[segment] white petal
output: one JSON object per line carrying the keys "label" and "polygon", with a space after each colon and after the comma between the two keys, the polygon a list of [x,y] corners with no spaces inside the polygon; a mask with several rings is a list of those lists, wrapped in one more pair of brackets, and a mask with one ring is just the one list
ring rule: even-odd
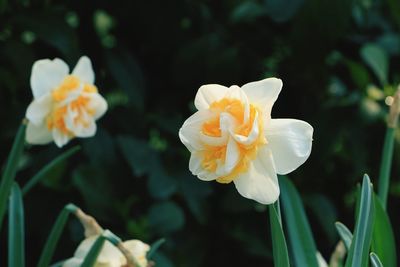
{"label": "white petal", "polygon": [[203,149],[203,145],[201,140],[200,135],[202,128],[203,123],[208,120],[212,119],[215,114],[208,110],[202,110],[195,113],[186,120],[183,125],[179,131],[179,136],[181,141],[187,148],[190,152]]}
{"label": "white petal", "polygon": [[95,79],[95,75],[93,69],[91,61],[87,56],[82,56],[79,60],[72,73],[72,74],[76,76],[83,82],[89,84],[93,84]]}
{"label": "white petal", "polygon": [[[204,134],[200,131],[199,137],[202,143],[212,146],[219,146],[226,145],[228,141],[228,136],[230,131],[231,133],[233,130],[237,125],[236,119],[230,114],[228,113],[222,112],[220,115],[220,125],[221,135],[220,137],[216,137],[210,136]],[[213,116],[215,116],[214,113]]]}
{"label": "white petal", "polygon": [[147,244],[146,244],[139,240],[130,240],[123,242],[124,247],[127,248],[138,261],[140,265],[144,267],[147,266],[148,263],[146,257],[147,252],[150,250],[150,246]]}
{"label": "white petal", "polygon": [[255,104],[264,111],[269,113],[274,103],[277,99],[283,85],[282,80],[275,78],[269,78],[254,82],[248,83],[242,86],[242,90],[244,91],[248,98],[250,103]]}
{"label": "white petal", "polygon": [[196,95],[194,103],[196,108],[200,110],[208,109],[210,104],[223,98],[228,89],[227,87],[221,85],[215,84],[207,84],[209,85],[204,85],[200,87]]}
{"label": "white petal", "polygon": [[247,198],[252,199],[262,204],[270,204],[274,202],[278,199],[279,195],[279,187],[277,178],[271,153],[266,147],[261,147],[258,152],[257,158],[249,164],[249,170],[245,173],[238,176],[234,181],[234,183],[238,191],[243,197]]}
{"label": "white petal", "polygon": [[317,251],[316,254],[317,261],[318,263],[318,267],[327,267],[329,266],[319,251]]}
{"label": "white petal", "polygon": [[33,100],[31,104],[28,107],[26,113],[26,118],[33,123],[37,125],[42,124],[47,116],[51,110],[52,106],[52,99],[51,94],[46,94],[42,96]]}
{"label": "white petal", "polygon": [[237,134],[233,134],[234,139],[238,142],[246,146],[253,144],[259,136],[260,132],[259,130],[258,115],[258,111],[255,116],[252,128],[248,136],[245,136]]}
{"label": "white petal", "polygon": [[62,267],[80,267],[82,265],[83,261],[83,259],[73,258],[68,259],[67,261],[63,262],[63,263]]}
{"label": "white petal", "polygon": [[313,127],[306,122],[300,120],[290,119],[272,119],[268,125],[266,131],[267,146],[271,149],[276,169],[278,174],[286,174],[291,172],[297,168],[305,162],[309,156],[311,152],[312,143]]}
{"label": "white petal", "polygon": [[56,58],[53,60],[45,59],[36,61],[33,65],[30,80],[31,87],[33,94],[34,98],[38,98],[50,92],[54,89],[60,85],[63,80],[69,73],[69,68],[63,60]]}
{"label": "white petal", "polygon": [[210,181],[214,180],[218,178],[218,176],[216,173],[212,173],[206,170],[202,167],[202,161],[201,152],[192,152],[191,155],[189,163],[189,169],[192,173],[192,174],[196,176],[201,180],[206,181]]}
{"label": "white petal", "polygon": [[90,100],[89,101],[87,108],[89,111],[93,111],[93,118],[96,120],[103,116],[107,110],[108,109],[108,105],[106,101],[100,94],[96,93],[91,93],[87,94],[83,94],[84,96],[88,96]]}
{"label": "white petal", "polygon": [[223,176],[229,174],[236,166],[239,161],[240,157],[240,153],[239,148],[237,144],[233,138],[230,138],[230,139],[227,145],[226,155],[225,162],[225,167],[224,165],[225,173],[221,175]]}
{"label": "white petal", "polygon": [[229,88],[224,97],[225,98],[236,99],[240,100],[241,104],[242,102],[244,106],[244,112],[243,117],[244,123],[247,123],[249,119],[250,115],[250,108],[248,98],[246,94],[239,86],[235,85],[234,85],[230,87]]}
{"label": "white petal", "polygon": [[97,129],[94,119],[82,108],[80,108],[79,112],[78,110],[74,110],[69,106],[67,110],[67,113],[64,119],[65,124],[68,130],[72,132],[77,137],[90,137],[94,136]]}
{"label": "white petal", "polygon": [[52,132],[52,136],[56,145],[61,148],[62,147],[66,144],[68,143],[71,138],[71,137],[63,133],[56,128],[53,128]]}
{"label": "white petal", "polygon": [[27,126],[26,133],[26,141],[31,144],[47,144],[53,141],[52,133],[50,132],[45,124],[42,124],[36,125],[31,122],[29,122]]}
{"label": "white petal", "polygon": [[[105,241],[105,242],[101,251],[97,259],[96,263],[103,263],[103,264],[107,263],[109,264],[114,261],[120,261],[121,256],[123,256],[121,252],[112,244],[108,241]],[[81,242],[74,254],[74,258],[83,260],[98,237],[99,236],[90,236]]]}

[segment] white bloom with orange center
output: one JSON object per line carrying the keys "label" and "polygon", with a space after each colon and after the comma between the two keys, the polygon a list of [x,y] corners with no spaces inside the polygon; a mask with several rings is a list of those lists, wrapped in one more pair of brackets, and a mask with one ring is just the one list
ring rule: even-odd
{"label": "white bloom with orange center", "polygon": [[214,84],[204,85],[200,87],[195,98],[195,107],[199,110],[185,121],[179,132],[179,136],[182,142],[191,153],[189,165],[190,171],[200,179],[206,181],[216,180],[221,183],[229,183],[233,181],[239,193],[244,197],[255,200],[263,204],[269,204],[276,201],[280,192],[278,183],[277,174],[288,174],[305,162],[311,152],[313,127],[304,121],[292,119],[271,119],[271,109],[282,88],[282,80],[275,78],[269,78],[260,81],[248,83],[241,87],[235,85],[230,87]]}
{"label": "white bloom with orange center", "polygon": [[93,85],[95,77],[91,62],[88,57],[82,56],[71,74],[69,74],[69,67],[65,62],[57,58],[53,60],[45,59],[36,61],[33,66],[30,81],[32,91],[34,99],[26,111],[26,117],[29,121],[27,126],[26,139],[28,143],[35,144],[46,144],[54,141],[57,146],[61,147],[74,137],[90,137],[94,135],[96,131],[96,126],[95,121],[103,115],[107,109],[107,104],[105,100],[98,92],[97,87]]}
{"label": "white bloom with orange center", "polygon": [[[127,263],[125,256],[121,253],[119,249],[110,242],[106,240],[94,266],[95,267],[124,267]],[[63,263],[62,267],[77,267],[81,266],[87,254],[96,240],[98,236],[91,236],[82,241],[75,252],[74,257],[69,259]],[[139,240],[131,240],[123,242],[123,246],[131,253],[142,267],[146,267],[148,263],[146,256],[150,248],[149,245]]]}

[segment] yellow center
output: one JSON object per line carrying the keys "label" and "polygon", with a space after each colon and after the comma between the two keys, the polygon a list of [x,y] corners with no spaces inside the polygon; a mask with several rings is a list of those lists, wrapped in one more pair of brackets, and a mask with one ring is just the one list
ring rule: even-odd
{"label": "yellow center", "polygon": [[[240,100],[236,99],[225,98],[211,104],[209,109],[218,115],[206,122],[202,126],[202,133],[208,136],[215,137],[221,137],[222,134],[220,126],[220,116],[222,112],[228,113],[235,118],[238,126],[234,129],[234,133],[244,136],[248,136],[252,129],[257,112],[259,114],[258,119],[259,135],[253,143],[249,145],[237,144],[239,148],[239,160],[236,166],[229,175],[218,177],[217,181],[221,183],[229,183],[235,179],[240,174],[247,171],[250,162],[256,157],[258,148],[262,145],[266,144],[267,142],[263,134],[263,121],[261,117],[261,113],[258,108],[250,104],[249,113],[249,119],[245,122],[245,106]],[[216,172],[219,163],[225,164],[227,145],[217,146],[205,145],[206,149],[202,153],[202,167],[210,172]]]}
{"label": "yellow center", "polygon": [[83,89],[80,95],[73,100],[67,103],[63,104],[62,102],[67,99],[69,95],[80,88],[81,82],[78,77],[71,75],[65,77],[61,85],[52,91],[53,107],[49,115],[47,116],[46,121],[48,129],[51,130],[55,128],[64,134],[69,136],[73,136],[73,134],[66,126],[64,119],[67,113],[68,105],[72,110],[76,111],[78,115],[75,119],[74,123],[80,123],[87,127],[88,123],[83,119],[82,111],[83,109],[90,114],[94,115],[94,110],[90,110],[88,107],[89,102],[89,98],[81,94],[84,93],[97,93],[97,87],[93,85],[89,84],[83,84]]}

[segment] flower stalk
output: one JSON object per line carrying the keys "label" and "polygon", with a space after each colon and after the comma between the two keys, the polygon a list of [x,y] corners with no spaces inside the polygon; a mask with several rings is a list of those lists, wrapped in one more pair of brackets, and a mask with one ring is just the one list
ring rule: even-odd
{"label": "flower stalk", "polygon": [[390,173],[393,155],[395,135],[399,117],[400,107],[400,85],[398,89],[393,97],[393,103],[391,104],[387,124],[387,128],[384,141],[381,163],[379,178],[378,195],[382,202],[385,209],[386,209],[390,179]]}

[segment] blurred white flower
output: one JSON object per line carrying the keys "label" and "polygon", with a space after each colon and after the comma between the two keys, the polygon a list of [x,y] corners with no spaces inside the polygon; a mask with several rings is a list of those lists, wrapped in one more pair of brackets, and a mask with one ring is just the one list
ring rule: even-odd
{"label": "blurred white flower", "polygon": [[[104,245],[98,257],[94,267],[121,267],[126,265],[127,263],[125,256],[121,253],[119,249],[110,242],[109,241],[105,241]],[[63,263],[62,267],[79,267],[83,262],[85,257],[90,250],[91,247],[96,240],[98,236],[90,236],[81,242],[74,254],[74,257],[69,259]],[[150,248],[148,245],[139,240],[131,240],[123,242],[124,247],[135,257],[138,262],[142,267],[146,267],[148,263],[147,260],[146,255]]]}
{"label": "blurred white flower", "polygon": [[189,165],[190,171],[200,179],[206,181],[216,180],[221,183],[229,183],[233,181],[239,193],[244,197],[255,200],[263,204],[269,204],[276,201],[280,192],[277,178],[277,174],[288,174],[305,162],[311,152],[313,127],[304,121],[292,119],[271,119],[271,109],[282,88],[282,80],[275,78],[269,78],[260,81],[248,83],[241,87],[235,85],[230,87],[214,84],[204,85],[200,87],[195,98],[195,105],[198,111],[185,121],[179,132],[179,136],[182,142],[191,153]]}
{"label": "blurred white flower", "polygon": [[79,60],[71,74],[69,74],[69,67],[65,62],[57,58],[53,60],[45,59],[36,61],[33,65],[30,81],[33,96],[33,100],[26,112],[26,117],[29,121],[27,126],[26,139],[28,143],[35,144],[46,144],[54,141],[58,147],[62,147],[71,139],[75,137],[90,137],[94,135],[96,131],[96,126],[95,121],[103,115],[107,109],[107,104],[105,100],[98,92],[97,88],[94,84],[95,75],[89,57],[83,56]]}

